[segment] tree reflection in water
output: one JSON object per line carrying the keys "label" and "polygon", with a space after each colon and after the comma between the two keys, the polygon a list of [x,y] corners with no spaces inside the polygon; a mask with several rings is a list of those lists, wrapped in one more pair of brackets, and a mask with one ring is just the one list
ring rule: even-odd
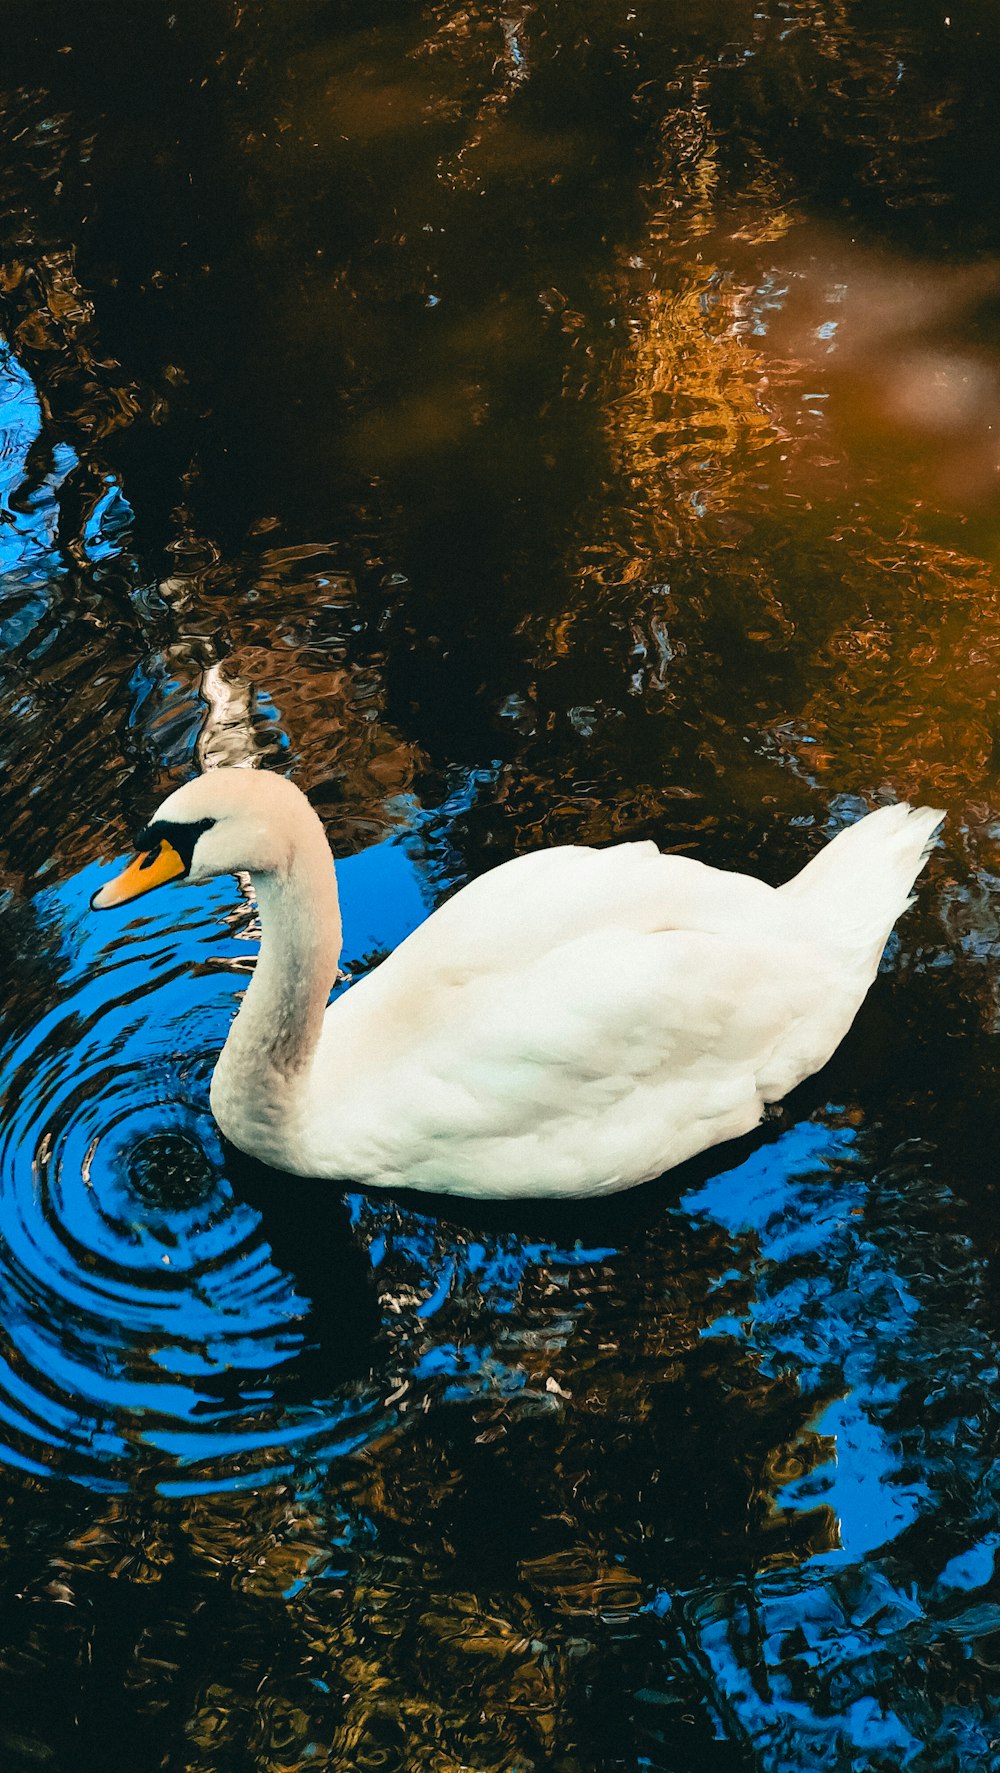
{"label": "tree reflection in water", "polygon": [[[994,18],[909,5],[624,6],[580,0],[337,9],[315,0],[166,9],[10,2],[5,12],[0,239],[0,753],[5,773],[0,1351],[3,1767],[338,1770],[861,1769],[997,1767],[996,1228],[996,475],[1000,411]],[[236,889],[167,896],[113,942],[84,912],[92,880],[172,783],[224,761],[291,770],[315,798],[344,867],[350,971],[373,965],[455,883],[543,842],[646,837],[778,879],[864,805],[903,794],[949,804],[951,821],[857,1028],[832,1066],[750,1141],[626,1198],[566,1214],[322,1193],[257,1173],[219,1146],[205,1111],[206,1074],[252,954],[252,912]]]}

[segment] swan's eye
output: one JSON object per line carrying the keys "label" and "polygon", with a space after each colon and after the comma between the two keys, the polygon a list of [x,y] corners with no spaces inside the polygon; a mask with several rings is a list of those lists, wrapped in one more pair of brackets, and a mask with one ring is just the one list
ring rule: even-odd
{"label": "swan's eye", "polygon": [[195,822],[167,821],[155,821],[140,834],[136,841],[136,849],[144,856],[139,868],[149,868],[160,853],[162,844],[166,841],[182,860],[185,874],[190,870],[194,848],[199,837],[217,822],[211,818]]}
{"label": "swan's eye", "polygon": [[165,883],[182,878],[190,872],[193,853],[198,838],[216,822],[209,819],[198,822],[155,821],[137,838],[138,855],[122,873],[99,890],[91,901],[92,907],[99,910],[126,904]]}

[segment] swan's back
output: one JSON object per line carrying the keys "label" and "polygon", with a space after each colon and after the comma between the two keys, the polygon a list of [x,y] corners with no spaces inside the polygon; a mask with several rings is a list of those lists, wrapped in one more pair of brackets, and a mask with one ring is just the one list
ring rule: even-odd
{"label": "swan's back", "polygon": [[395,971],[409,965],[434,971],[438,977],[499,972],[520,968],[572,940],[617,929],[645,935],[666,930],[773,931],[774,920],[797,928],[801,920],[797,909],[784,908],[773,889],[753,877],[714,869],[691,858],[664,854],[650,841],[608,847],[562,846],[517,857],[483,874],[460,890],[404,941],[390,958]]}

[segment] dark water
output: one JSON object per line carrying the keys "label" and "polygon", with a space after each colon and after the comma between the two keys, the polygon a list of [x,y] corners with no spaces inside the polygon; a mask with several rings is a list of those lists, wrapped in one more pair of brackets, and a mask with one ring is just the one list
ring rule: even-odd
{"label": "dark water", "polygon": [[[599,0],[119,3],[6,2],[0,80],[0,692],[3,1112],[0,1146],[0,1768],[188,1773],[377,1769],[449,1773],[1000,1769],[997,1180],[1000,995],[1000,243],[996,12],[982,3]],[[293,774],[319,806],[340,857],[351,970],[373,965],[454,883],[539,844],[641,837],[779,880],[864,806],[902,795],[949,806],[949,825],[856,1028],[831,1067],[781,1109],[762,1134],[608,1205],[558,1211],[373,1197],[268,1177],[223,1148],[207,1111],[207,1081],[253,949],[251,911],[234,884],[170,889],[112,928],[87,912],[90,893],[165,792],[199,768],[247,759]]]}

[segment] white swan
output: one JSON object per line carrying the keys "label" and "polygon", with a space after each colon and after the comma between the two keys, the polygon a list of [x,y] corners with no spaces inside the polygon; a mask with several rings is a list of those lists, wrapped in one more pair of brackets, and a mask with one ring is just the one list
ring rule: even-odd
{"label": "white swan", "polygon": [[765,1108],[826,1062],[852,1023],[943,814],[899,805],[881,809],[841,833],[791,881],[779,889],[635,842],[604,849],[562,846],[513,859],[472,882],[436,911],[380,965],[327,1007],[341,952],[341,921],[333,860],[319,818],[296,786],[272,773],[219,768],[171,793],[139,844],[143,854],[92,900],[97,909],[121,904],[174,877],[197,882],[247,869],[253,877],[263,934],[256,969],[213,1074],[210,1103],[222,1131],[243,1150],[286,1172],[481,1196],[585,1196],[626,1188],[757,1125]]}

